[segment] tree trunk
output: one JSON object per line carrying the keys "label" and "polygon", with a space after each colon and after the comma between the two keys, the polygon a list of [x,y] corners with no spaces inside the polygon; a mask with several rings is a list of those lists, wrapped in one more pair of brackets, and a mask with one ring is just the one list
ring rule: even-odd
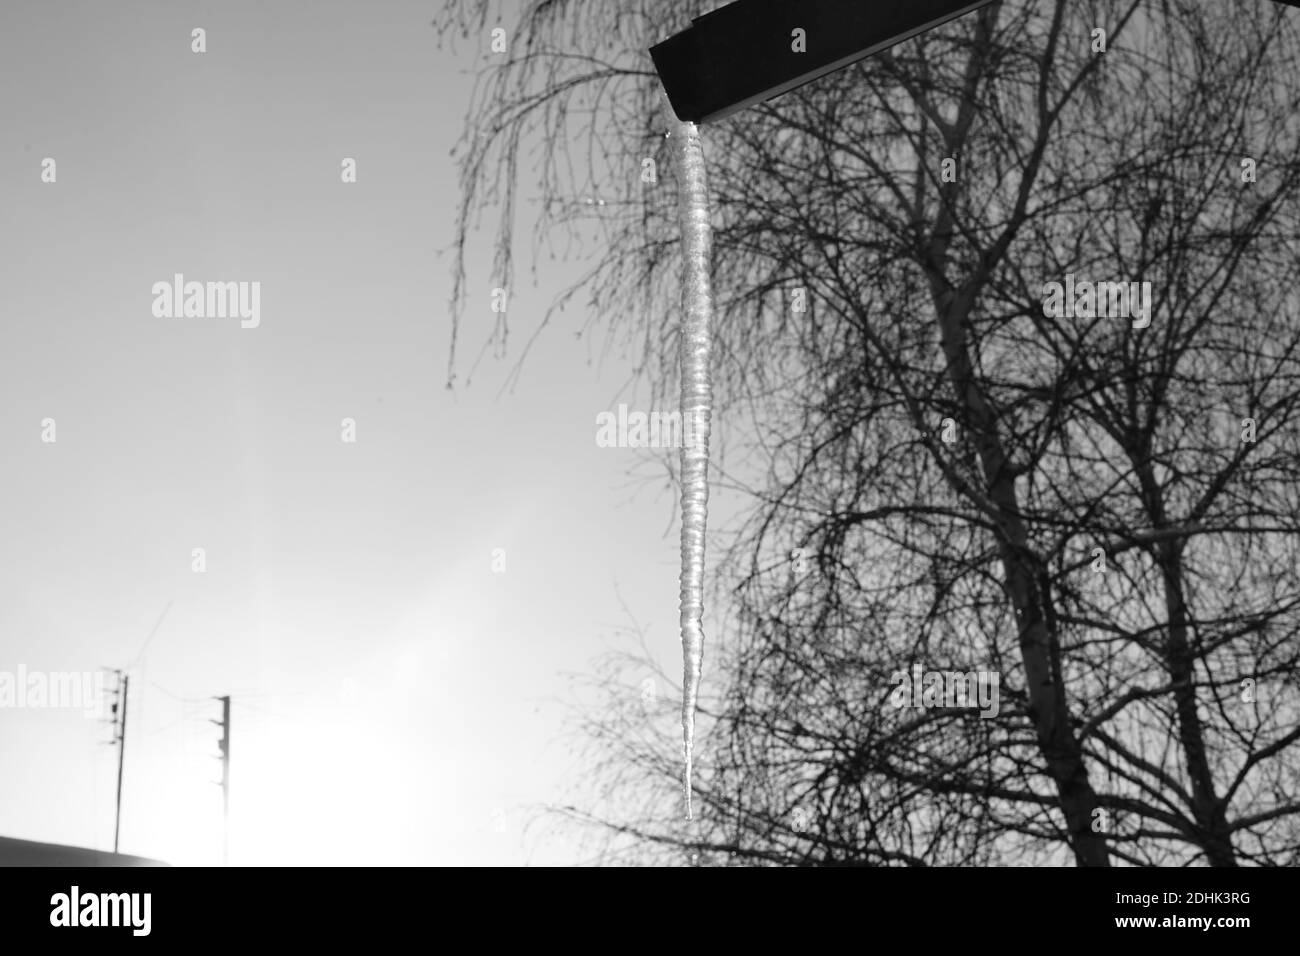
{"label": "tree trunk", "polygon": [[1099,804],[1088,777],[1081,746],[1074,735],[1060,671],[1060,652],[1057,635],[1047,624],[1047,606],[1051,598],[1039,582],[1045,582],[1041,561],[1031,550],[1006,455],[996,432],[996,417],[976,383],[967,348],[965,321],[973,303],[970,296],[934,288],[947,371],[958,403],[964,410],[968,434],[974,441],[984,475],[987,494],[996,507],[1000,557],[1006,578],[1006,589],[1019,625],[1019,642],[1030,712],[1048,774],[1055,784],[1077,864],[1081,866],[1110,866],[1104,833],[1093,831],[1093,812]]}
{"label": "tree trunk", "polygon": [[1196,707],[1197,702],[1194,684],[1194,657],[1188,641],[1187,611],[1183,594],[1180,542],[1172,542],[1160,548],[1168,624],[1168,638],[1166,648],[1166,665],[1170,674],[1178,721],[1178,736],[1186,761],[1191,784],[1194,814],[1201,843],[1210,865],[1218,867],[1237,866],[1226,819],[1225,808],[1217,795],[1205,748],[1203,726]]}

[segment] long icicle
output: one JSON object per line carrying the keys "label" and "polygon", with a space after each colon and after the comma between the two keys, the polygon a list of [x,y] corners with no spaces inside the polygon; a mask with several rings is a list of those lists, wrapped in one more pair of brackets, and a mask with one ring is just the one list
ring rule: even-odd
{"label": "long icicle", "polygon": [[661,91],[664,110],[668,117],[678,191],[678,212],[683,255],[683,313],[680,342],[680,409],[685,439],[681,451],[681,543],[680,624],[683,659],[683,687],[682,714],[686,816],[692,820],[692,779],[697,701],[702,669],[704,637],[702,625],[708,490],[708,457],[712,402],[710,362],[713,301],[710,278],[712,240],[705,164],[700,133],[696,124],[679,120]]}

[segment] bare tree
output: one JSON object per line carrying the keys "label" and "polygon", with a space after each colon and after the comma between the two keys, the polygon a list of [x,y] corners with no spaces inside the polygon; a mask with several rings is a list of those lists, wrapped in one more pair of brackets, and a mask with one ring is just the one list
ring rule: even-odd
{"label": "bare tree", "polygon": [[[708,157],[715,210],[716,375],[730,474],[759,473],[750,521],[730,538],[721,578],[735,623],[719,636],[699,773],[700,819],[680,821],[672,733],[608,672],[609,705],[588,716],[607,786],[572,815],[601,824],[612,854],[742,862],[1190,864],[1294,864],[1300,857],[1300,692],[1297,683],[1300,377],[1300,230],[1300,16],[1264,2],[1056,2],[996,4],[710,129]],[[510,272],[515,190],[526,176],[547,196],[537,235],[594,229],[605,246],[581,285],[612,336],[639,342],[651,386],[666,396],[674,385],[673,190],[637,175],[665,153],[646,47],[686,21],[659,19],[643,1],[532,0],[506,26],[513,44],[484,77],[464,145],[461,249],[477,209],[501,208],[497,270]],[[930,671],[996,674],[1002,703],[992,716],[964,707],[896,707],[897,675],[915,665]],[[1102,307],[1046,316],[1047,284],[1077,281],[1152,295],[1117,317]],[[484,32],[495,23],[487,2],[461,0],[442,25]],[[521,170],[524,143],[541,144],[541,165]],[[592,194],[597,181],[605,206],[564,201]]]}

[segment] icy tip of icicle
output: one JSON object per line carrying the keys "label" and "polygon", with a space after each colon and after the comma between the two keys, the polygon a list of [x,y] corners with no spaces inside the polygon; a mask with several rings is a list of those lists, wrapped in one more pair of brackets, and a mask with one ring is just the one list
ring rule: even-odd
{"label": "icy tip of icicle", "polygon": [[686,810],[685,819],[689,821],[693,820],[692,791],[692,759],[689,751],[686,757],[685,768],[684,790]]}

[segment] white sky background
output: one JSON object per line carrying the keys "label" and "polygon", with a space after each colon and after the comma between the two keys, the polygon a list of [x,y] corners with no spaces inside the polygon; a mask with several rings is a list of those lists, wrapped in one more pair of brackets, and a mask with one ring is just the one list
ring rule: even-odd
{"label": "white sky background", "polygon": [[[121,850],[186,865],[218,862],[220,821],[214,694],[234,694],[231,863],[558,863],[578,859],[571,845],[523,843],[524,806],[560,800],[582,775],[562,739],[566,671],[586,670],[626,620],[616,587],[671,673],[676,669],[677,544],[671,493],[627,480],[639,452],[596,448],[595,415],[626,400],[627,362],[595,359],[599,344],[573,338],[586,317],[574,308],[537,342],[514,393],[499,390],[537,318],[582,264],[545,263],[537,286],[524,269],[511,294],[512,351],[505,361],[484,360],[470,387],[447,392],[449,258],[458,187],[449,151],[461,132],[471,79],[489,40],[440,44],[427,3],[84,3],[9,0],[0,15],[0,267],[4,292],[0,326],[0,669],[92,670],[131,662],[169,601],[172,606],[133,676]],[[71,711],[0,711],[0,835],[111,849],[115,759],[108,726]],[[237,319],[155,319],[150,287],[179,271],[192,280],[261,281],[261,327],[241,330]],[[490,327],[490,273],[476,268],[461,353],[462,379]],[[341,158],[356,157],[359,183],[340,184]],[[42,157],[57,159],[58,184],[40,183]],[[206,28],[208,53],[190,53],[190,29]],[[357,419],[357,444],[340,442],[342,418]],[[491,549],[507,549],[507,573],[492,574]],[[57,444],[39,440],[44,417],[57,420]],[[206,548],[207,573],[190,571],[194,547]]]}

